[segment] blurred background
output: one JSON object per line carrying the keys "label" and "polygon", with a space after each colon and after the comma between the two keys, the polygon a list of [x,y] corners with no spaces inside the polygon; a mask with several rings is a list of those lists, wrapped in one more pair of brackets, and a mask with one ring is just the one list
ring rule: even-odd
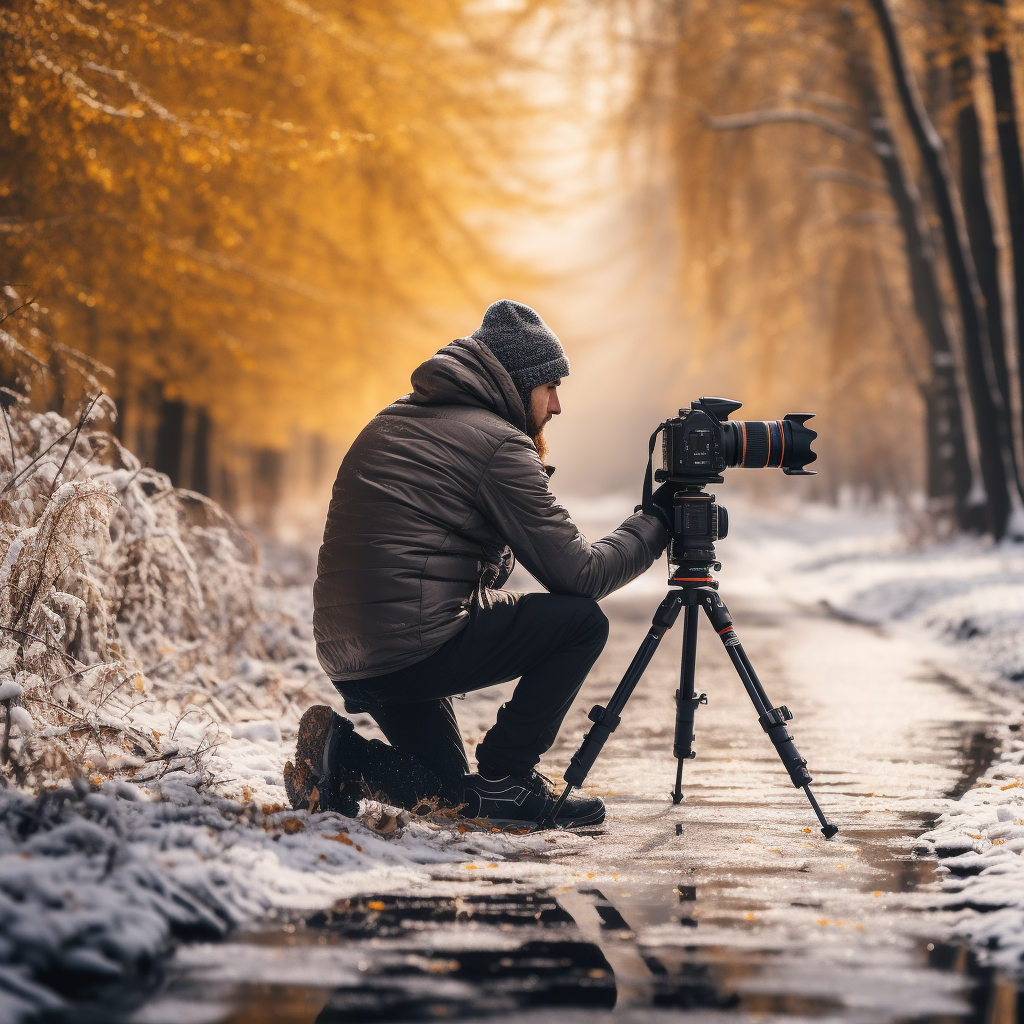
{"label": "blurred background", "polygon": [[783,488],[776,474],[732,474],[730,487],[831,502],[895,504],[920,539],[964,531],[1024,537],[1021,326],[1024,322],[1024,165],[1020,148],[1022,4],[995,0],[193,0],[11,0],[0,14],[0,173],[1,393],[74,417],[84,398],[105,389],[117,403],[109,428],[146,463],[222,503],[244,524],[278,536],[322,525],[329,488],[347,444],[376,410],[408,391],[411,370],[450,339],[472,333],[488,303],[505,296],[534,305],[563,341],[574,368],[563,389],[563,416],[548,429],[559,494],[638,494],[648,436],[661,420],[704,393],[740,398],[746,419],[815,411],[819,476]]}

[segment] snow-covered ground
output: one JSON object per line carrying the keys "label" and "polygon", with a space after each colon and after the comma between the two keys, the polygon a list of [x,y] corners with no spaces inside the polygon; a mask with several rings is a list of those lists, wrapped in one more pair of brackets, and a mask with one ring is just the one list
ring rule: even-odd
{"label": "snow-covered ground", "polygon": [[[318,665],[311,633],[310,556],[280,550],[261,563],[251,540],[208,498],[175,488],[90,423],[95,402],[77,424],[15,404],[0,455],[0,478],[13,483],[0,502],[0,1020],[13,1022],[84,1002],[102,1006],[112,988],[144,987],[176,939],[211,937],[281,911],[324,907],[355,892],[401,884],[437,861],[487,862],[562,849],[581,842],[575,835],[508,835],[441,815],[414,820],[367,802],[360,820],[288,809],[282,774],[302,711],[315,702],[342,703]],[[372,721],[359,717],[360,727],[373,736]]]}
{"label": "snow-covered ground", "polygon": [[[341,703],[317,664],[310,631],[310,583],[301,567],[285,579],[226,554],[231,530],[206,511],[196,533],[217,541],[212,563],[224,588],[235,586],[243,569],[252,585],[244,643],[226,626],[216,636],[216,658],[206,649],[213,641],[194,626],[155,634],[152,611],[135,640],[137,651],[115,650],[110,664],[136,666],[135,699],[107,709],[94,730],[115,730],[114,710],[130,728],[130,741],[81,747],[81,765],[39,799],[25,785],[0,791],[0,1019],[13,1021],[72,998],[101,996],[104,984],[144,978],[177,938],[216,936],[235,926],[289,910],[325,906],[342,897],[410,880],[437,861],[495,861],[562,849],[583,841],[572,835],[504,835],[441,817],[413,821],[368,803],[360,821],[287,809],[281,769],[293,750],[298,716],[313,702]],[[785,598],[804,605],[826,603],[835,612],[911,636],[934,652],[935,662],[965,682],[999,688],[1010,703],[1024,674],[1024,549],[963,539],[918,550],[907,545],[896,514],[806,505],[772,509],[722,496],[731,506],[734,535],[720,545],[723,593],[730,602]],[[1023,744],[1008,744],[1007,754],[927,837],[946,858],[950,875],[940,900],[965,904],[959,932],[980,944],[1001,943],[990,955],[1008,963],[1024,949],[1024,867]],[[167,544],[168,525],[151,514],[167,485],[151,476],[144,491],[132,491],[140,471],[123,452],[118,464],[90,478],[113,492],[132,514],[121,532],[138,547],[158,543],[165,563],[179,556],[185,584],[205,567],[188,540]],[[21,731],[15,718],[16,753],[49,736],[76,735],[76,727],[47,722],[41,696]],[[632,499],[613,497],[598,503],[568,503],[584,526],[600,528],[631,509]],[[471,696],[459,713],[470,742],[485,725]],[[663,594],[665,568],[660,564],[629,587]],[[192,581],[198,599],[216,602],[216,591]],[[33,754],[39,772],[55,771],[43,755]],[[64,713],[81,716],[81,707],[68,697]],[[359,718],[359,729],[374,736],[372,722]],[[27,701],[33,677],[21,673]],[[1007,907],[982,916],[976,908]]]}
{"label": "snow-covered ground", "polygon": [[943,879],[935,906],[958,911],[953,937],[969,941],[984,961],[1019,976],[1024,958],[1024,649],[1024,545],[966,538],[920,547],[910,546],[899,526],[901,515],[871,511],[807,506],[786,511],[756,510],[739,501],[735,509],[736,536],[721,546],[726,562],[722,585],[730,591],[729,564],[737,559],[739,594],[763,597],[774,590],[801,604],[823,603],[834,612],[912,639],[938,669],[970,688],[984,687],[1006,711],[1001,754],[969,791],[941,816],[936,828],[922,837],[941,858],[939,872]]}
{"label": "snow-covered ground", "polygon": [[[982,959],[1010,972],[1022,973],[1024,956],[1024,545],[963,536],[943,543],[917,544],[910,539],[914,516],[905,509],[789,503],[762,503],[728,493],[728,481],[717,496],[730,509],[730,536],[716,546],[723,566],[718,574],[726,603],[749,602],[778,607],[781,598],[802,606],[821,606],[836,614],[911,640],[936,668],[966,687],[986,690],[1006,711],[1001,755],[970,790],[942,815],[936,828],[922,837],[940,856],[943,881],[935,906],[960,911],[953,935],[974,945]],[[608,529],[630,510],[631,498],[626,494],[587,502],[565,502],[580,519]],[[664,573],[656,566],[628,588],[649,591],[653,600],[665,593]]]}

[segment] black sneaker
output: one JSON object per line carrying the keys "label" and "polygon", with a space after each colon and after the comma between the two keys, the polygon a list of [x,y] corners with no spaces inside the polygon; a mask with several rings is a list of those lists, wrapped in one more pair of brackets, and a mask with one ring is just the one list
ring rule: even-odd
{"label": "black sneaker", "polygon": [[320,811],[335,811],[354,818],[358,813],[359,780],[345,773],[345,749],[354,733],[353,723],[323,704],[308,708],[300,720],[297,738],[295,763],[287,761],[283,770],[286,791],[293,809],[303,809],[313,813]]}
{"label": "black sneaker", "polygon": [[[460,812],[465,818],[486,818],[498,825],[517,825],[531,828],[546,824],[551,809],[557,798],[549,779],[534,770],[528,777],[505,776],[499,779],[489,779],[477,774],[467,776],[464,781],[465,791],[465,805]],[[559,812],[555,825],[561,827],[574,827],[602,823],[605,817],[605,804],[599,797],[569,796]]]}

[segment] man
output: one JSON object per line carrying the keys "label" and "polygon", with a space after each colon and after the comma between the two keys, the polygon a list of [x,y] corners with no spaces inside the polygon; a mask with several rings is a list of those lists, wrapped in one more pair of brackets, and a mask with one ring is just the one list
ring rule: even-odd
{"label": "man", "polygon": [[[355,815],[360,795],[373,795],[403,807],[456,807],[467,817],[531,824],[545,820],[555,798],[549,782],[535,770],[607,639],[607,621],[596,602],[646,570],[664,548],[666,533],[661,512],[635,514],[604,539],[590,544],[549,491],[543,427],[561,409],[557,389],[570,367],[558,338],[532,308],[504,299],[489,306],[478,330],[442,349],[413,372],[413,392],[384,410],[362,431],[343,460],[333,491],[314,589],[314,632],[320,662],[344,698],[346,711],[370,713],[390,743],[360,738],[349,720],[320,705],[307,710],[300,722],[295,762],[285,766],[285,781],[293,807],[318,807]],[[519,684],[476,749],[477,773],[471,774],[450,697],[517,678]],[[599,798],[576,796],[565,803],[557,823],[568,826],[601,822],[606,809]],[[549,590],[542,594],[513,594],[502,591],[516,558]]]}

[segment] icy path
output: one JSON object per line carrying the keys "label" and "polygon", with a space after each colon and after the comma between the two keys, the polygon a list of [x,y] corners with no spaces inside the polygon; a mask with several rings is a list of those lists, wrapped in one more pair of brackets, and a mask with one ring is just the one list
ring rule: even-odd
{"label": "icy path", "polygon": [[[684,805],[670,805],[673,703],[682,626],[670,632],[589,781],[609,802],[609,821],[583,838],[502,851],[487,836],[466,835],[461,857],[401,875],[312,918],[297,917],[284,929],[239,936],[230,942],[184,948],[171,966],[167,988],[133,1018],[139,1024],[180,1021],[337,1021],[493,1014],[501,1019],[568,1020],[575,1012],[647,1021],[701,1008],[732,1019],[759,1017],[855,1021],[976,1019],[971,998],[992,1008],[1012,1006],[1016,992],[1006,983],[977,994],[960,958],[932,940],[949,929],[952,917],[924,909],[935,901],[934,863],[916,858],[916,839],[989,762],[1006,706],[956,685],[935,664],[933,649],[795,604],[759,564],[757,546],[735,546],[721,578],[740,635],[771,697],[796,711],[793,733],[815,776],[817,796],[843,832],[832,842],[823,842],[801,794],[791,788],[718,642],[708,628],[702,630],[697,679],[710,704],[697,712],[697,759],[686,766]],[[665,587],[657,570],[605,604],[613,625],[611,639],[546,766],[562,768],[584,731],[588,706],[606,699],[642,636]],[[501,693],[475,694],[457,708],[470,741],[487,725]]]}

